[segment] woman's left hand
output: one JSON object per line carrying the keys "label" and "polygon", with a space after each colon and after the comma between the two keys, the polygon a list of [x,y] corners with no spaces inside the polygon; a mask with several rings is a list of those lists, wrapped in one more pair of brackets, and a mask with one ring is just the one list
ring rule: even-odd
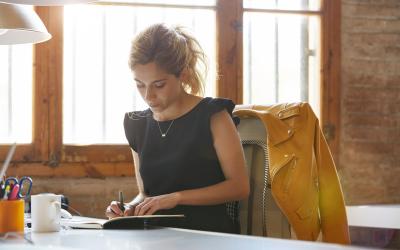
{"label": "woman's left hand", "polygon": [[149,215],[153,214],[159,210],[168,209],[169,209],[173,208],[177,206],[179,201],[179,194],[177,193],[171,193],[169,194],[162,195],[158,196],[150,197],[145,198],[143,202],[139,203],[135,208],[135,210],[134,214],[137,215]]}

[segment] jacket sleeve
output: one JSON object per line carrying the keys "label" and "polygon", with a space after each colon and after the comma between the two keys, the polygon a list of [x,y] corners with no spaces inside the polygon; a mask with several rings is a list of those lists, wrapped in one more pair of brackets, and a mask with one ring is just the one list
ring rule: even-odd
{"label": "jacket sleeve", "polygon": [[327,143],[323,135],[319,125],[318,119],[317,118],[315,128],[315,137],[314,144],[316,160],[318,168],[319,195],[319,203],[321,225],[323,240],[325,242],[332,242],[344,244],[349,244],[350,240],[347,219],[343,195],[335,165]]}

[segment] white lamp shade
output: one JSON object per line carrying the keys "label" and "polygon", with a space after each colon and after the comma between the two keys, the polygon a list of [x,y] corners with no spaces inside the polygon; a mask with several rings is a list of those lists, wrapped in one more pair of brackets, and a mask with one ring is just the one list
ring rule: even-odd
{"label": "white lamp shade", "polygon": [[0,2],[2,2],[16,4],[34,5],[39,6],[59,6],[67,4],[81,4],[91,2],[96,2],[93,0],[0,0]]}
{"label": "white lamp shade", "polygon": [[0,3],[0,45],[20,44],[29,43],[37,43],[49,40],[51,36],[48,32],[45,26],[35,11],[30,7],[22,5],[18,5],[10,4]]}

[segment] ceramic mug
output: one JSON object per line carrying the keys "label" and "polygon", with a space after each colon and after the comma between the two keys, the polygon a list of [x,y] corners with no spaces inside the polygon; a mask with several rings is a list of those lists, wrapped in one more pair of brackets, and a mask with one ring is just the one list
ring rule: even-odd
{"label": "ceramic mug", "polygon": [[43,194],[31,195],[31,226],[33,232],[54,232],[60,230],[61,206],[61,195],[58,195],[50,193],[45,193]]}

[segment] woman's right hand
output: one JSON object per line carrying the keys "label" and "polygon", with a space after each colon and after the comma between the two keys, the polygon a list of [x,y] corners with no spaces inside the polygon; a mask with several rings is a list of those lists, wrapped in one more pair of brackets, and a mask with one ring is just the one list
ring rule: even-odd
{"label": "woman's right hand", "polygon": [[135,198],[135,199],[128,203],[124,203],[124,209],[126,211],[121,211],[118,201],[112,201],[108,207],[106,209],[105,215],[110,219],[112,218],[126,216],[133,216],[135,211],[136,205],[137,205],[142,202],[146,197],[146,195],[139,193]]}
{"label": "woman's right hand", "polygon": [[106,209],[105,215],[110,219],[116,217],[120,217],[124,216],[124,212],[119,208],[119,202],[117,201],[112,201],[108,207]]}

